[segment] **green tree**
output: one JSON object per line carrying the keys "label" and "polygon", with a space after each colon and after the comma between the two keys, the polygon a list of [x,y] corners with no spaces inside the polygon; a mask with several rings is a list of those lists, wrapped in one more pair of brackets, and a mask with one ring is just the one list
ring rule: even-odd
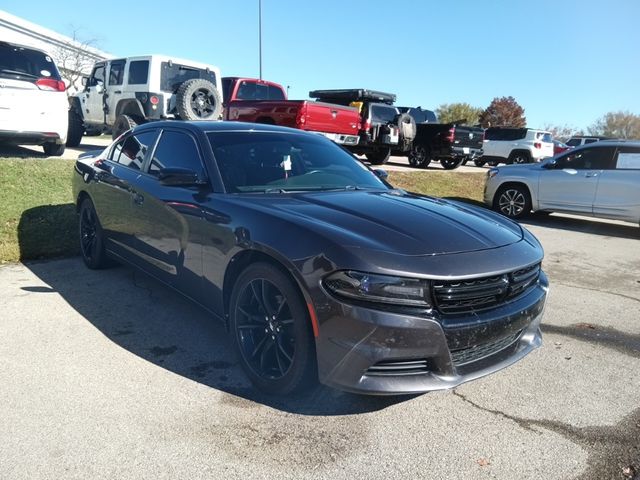
{"label": "green tree", "polygon": [[505,126],[521,128],[526,126],[526,118],[524,115],[524,110],[511,95],[507,97],[498,97],[494,98],[489,106],[480,115],[480,123],[485,128],[492,126]]}
{"label": "green tree", "polygon": [[620,111],[616,112],[609,112],[599,119],[592,125],[588,128],[589,134],[626,139],[640,139],[640,116],[627,111]]}
{"label": "green tree", "polygon": [[435,110],[440,123],[449,123],[461,120],[466,120],[461,124],[472,125],[477,125],[479,122],[479,117],[483,110],[477,107],[474,107],[467,103],[453,103],[449,104],[442,104]]}

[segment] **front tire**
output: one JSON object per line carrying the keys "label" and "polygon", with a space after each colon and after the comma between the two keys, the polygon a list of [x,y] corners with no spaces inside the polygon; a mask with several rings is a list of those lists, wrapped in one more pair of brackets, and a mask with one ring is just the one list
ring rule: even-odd
{"label": "front tire", "polygon": [[84,132],[84,127],[82,119],[79,114],[75,108],[70,108],[68,114],[68,132],[67,137],[66,146],[71,147],[77,147],[81,142]]}
{"label": "front tire", "polygon": [[301,390],[309,385],[316,375],[316,368],[314,342],[308,310],[296,284],[285,274],[275,267],[267,263],[256,263],[246,268],[240,275],[236,282],[231,296],[229,313],[231,333],[235,350],[245,373],[257,388],[269,394],[286,394]]}
{"label": "front tire", "polygon": [[530,213],[532,206],[530,193],[527,188],[521,185],[508,185],[500,188],[497,193],[494,199],[494,210],[512,219],[519,219],[524,217]]}
{"label": "front tire", "polygon": [[103,269],[113,264],[107,256],[104,245],[104,233],[92,201],[86,197],[81,204],[79,214],[79,235],[81,256],[86,266],[91,269]]}

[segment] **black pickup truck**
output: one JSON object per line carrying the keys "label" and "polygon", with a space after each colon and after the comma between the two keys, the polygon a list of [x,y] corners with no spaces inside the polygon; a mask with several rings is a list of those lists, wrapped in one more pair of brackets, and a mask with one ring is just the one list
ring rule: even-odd
{"label": "black pickup truck", "polygon": [[434,112],[420,108],[398,107],[399,111],[411,115],[416,123],[416,133],[411,148],[408,152],[394,151],[394,155],[407,155],[411,166],[425,168],[433,161],[439,161],[444,169],[454,169],[466,162],[482,156],[482,151],[484,132],[483,128],[461,125],[465,120],[449,123],[437,123],[437,118]]}

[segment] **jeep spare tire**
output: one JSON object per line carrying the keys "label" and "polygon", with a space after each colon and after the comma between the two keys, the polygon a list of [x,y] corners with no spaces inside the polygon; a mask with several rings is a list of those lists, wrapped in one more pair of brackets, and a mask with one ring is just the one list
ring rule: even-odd
{"label": "jeep spare tire", "polygon": [[221,114],[222,108],[222,100],[218,91],[213,83],[207,80],[201,79],[192,79],[186,81],[179,86],[176,95],[176,109],[178,114],[182,120],[217,120]]}
{"label": "jeep spare tire", "polygon": [[415,120],[412,116],[406,113],[403,113],[396,116],[395,122],[398,126],[400,134],[401,139],[410,141],[413,140],[416,136],[417,129]]}

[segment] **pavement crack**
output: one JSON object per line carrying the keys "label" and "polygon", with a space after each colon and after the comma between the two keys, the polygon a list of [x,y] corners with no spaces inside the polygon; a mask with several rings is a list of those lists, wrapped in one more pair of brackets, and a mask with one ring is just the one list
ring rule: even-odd
{"label": "pavement crack", "polygon": [[499,410],[492,409],[484,407],[474,402],[465,396],[454,389],[453,394],[472,406],[480,410],[503,418],[515,422],[519,426],[524,429],[539,434],[543,433],[531,427],[536,421],[513,416],[505,413]]}
{"label": "pavement crack", "polygon": [[640,299],[632,296],[620,293],[602,289],[582,286],[577,285],[573,284],[569,284],[560,282],[554,282],[553,281],[554,285],[558,285],[571,288],[575,288],[594,292],[612,295],[616,296],[630,300],[640,303]]}

